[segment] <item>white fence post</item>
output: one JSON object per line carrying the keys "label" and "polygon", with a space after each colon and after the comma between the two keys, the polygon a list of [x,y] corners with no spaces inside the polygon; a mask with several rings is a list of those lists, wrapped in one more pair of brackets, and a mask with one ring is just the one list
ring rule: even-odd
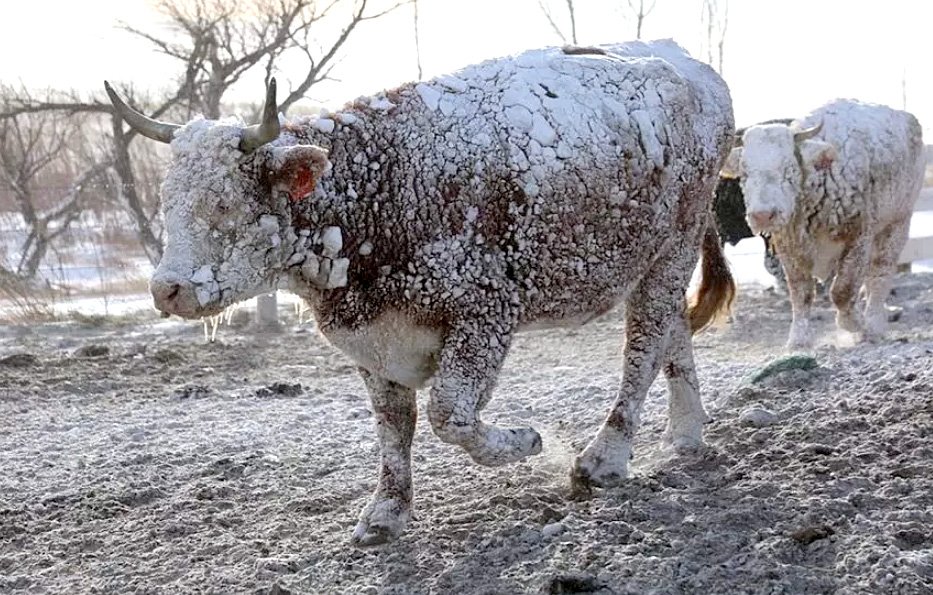
{"label": "white fence post", "polygon": [[277,310],[277,301],[276,292],[264,294],[257,297],[257,304],[255,322],[256,327],[262,330],[268,330],[277,329],[279,325]]}

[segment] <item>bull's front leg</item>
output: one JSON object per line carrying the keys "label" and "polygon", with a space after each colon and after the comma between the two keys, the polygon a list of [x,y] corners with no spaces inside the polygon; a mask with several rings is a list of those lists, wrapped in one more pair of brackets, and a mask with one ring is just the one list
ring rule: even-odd
{"label": "bull's front leg", "polygon": [[446,337],[439,359],[438,366],[428,405],[428,416],[435,434],[444,442],[462,446],[478,465],[497,466],[520,460],[528,456],[540,453],[542,446],[540,435],[532,428],[500,428],[483,422],[478,415],[489,401],[511,340],[511,330],[502,330],[488,321],[472,321],[455,327]]}
{"label": "bull's front leg", "polygon": [[364,546],[381,544],[397,538],[402,532],[410,519],[412,502],[411,447],[417,419],[416,391],[412,389],[379,377],[361,368],[360,370],[371,399],[380,449],[380,472],[378,485],[370,501],[363,510],[352,536],[353,543]]}
{"label": "bull's front leg", "polygon": [[810,317],[814,296],[814,283],[811,261],[785,254],[781,257],[788,285],[792,310],[792,321],[788,339],[785,348],[788,352],[807,348],[811,345],[813,339],[810,324]]}

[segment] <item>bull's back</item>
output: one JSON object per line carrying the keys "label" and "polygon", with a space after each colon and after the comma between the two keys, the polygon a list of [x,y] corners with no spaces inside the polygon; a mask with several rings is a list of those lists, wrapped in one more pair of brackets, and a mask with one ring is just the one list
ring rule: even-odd
{"label": "bull's back", "polygon": [[877,221],[882,224],[910,216],[922,183],[925,160],[921,126],[913,114],[881,105],[841,99],[830,103],[807,116],[803,121],[804,127],[823,122],[821,138],[837,147],[837,158],[832,168],[834,182],[847,185],[849,189],[863,197],[866,202],[865,208],[876,213]]}
{"label": "bull's back", "polygon": [[[688,57],[671,42],[637,43],[565,52],[558,48],[529,52],[507,60],[490,61],[405,89],[406,111],[426,132],[404,138],[407,162],[416,164],[423,187],[437,189],[436,196],[425,198],[430,208],[452,200],[452,208],[472,213],[466,224],[492,217],[509,225],[489,226],[510,234],[518,231],[537,240],[623,242],[644,233],[669,231],[678,202],[688,194],[682,188],[717,170],[733,130],[731,104],[725,84],[712,70]],[[453,216],[458,228],[465,218]]]}

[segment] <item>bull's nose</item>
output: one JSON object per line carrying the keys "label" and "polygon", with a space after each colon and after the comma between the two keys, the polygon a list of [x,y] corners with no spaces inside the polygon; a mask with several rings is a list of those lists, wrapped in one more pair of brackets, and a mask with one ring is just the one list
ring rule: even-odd
{"label": "bull's nose", "polygon": [[778,219],[778,212],[775,208],[770,210],[756,211],[747,213],[747,219],[750,226],[754,232],[767,230],[774,226]]}
{"label": "bull's nose", "polygon": [[194,293],[194,288],[191,283],[175,276],[161,276],[150,279],[150,292],[153,298],[155,307],[162,312],[169,314],[177,314],[183,316],[191,314],[197,303]]}
{"label": "bull's nose", "polygon": [[181,289],[181,284],[177,282],[166,281],[162,280],[153,280],[150,286],[152,295],[156,302],[161,303],[169,303],[177,297]]}

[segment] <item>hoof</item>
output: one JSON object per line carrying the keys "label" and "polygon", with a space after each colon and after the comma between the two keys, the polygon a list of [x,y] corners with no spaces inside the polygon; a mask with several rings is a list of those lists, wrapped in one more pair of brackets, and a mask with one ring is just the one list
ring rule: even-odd
{"label": "hoof", "polygon": [[810,351],[812,347],[812,342],[809,340],[789,340],[784,347],[784,354],[790,354]]}
{"label": "hoof", "polygon": [[705,412],[699,412],[693,415],[674,416],[669,422],[662,436],[662,443],[677,452],[692,452],[704,446],[703,437],[703,426],[712,420]]}
{"label": "hoof", "polygon": [[540,434],[532,428],[522,428],[502,429],[489,426],[484,433],[483,442],[473,448],[468,448],[468,452],[473,460],[478,464],[491,467],[500,466],[519,461],[529,456],[539,454],[542,450],[542,440]]}
{"label": "hoof", "polygon": [[839,313],[836,317],[836,321],[837,327],[848,332],[858,334],[862,333],[865,329],[865,322],[862,316],[854,313],[846,315]]}
{"label": "hoof", "polygon": [[676,453],[694,453],[704,448],[705,444],[702,438],[697,438],[693,436],[682,435],[672,436],[664,435],[663,442]]}
{"label": "hoof", "polygon": [[610,471],[608,472],[591,469],[578,457],[575,461],[571,473],[571,488],[573,493],[579,495],[587,495],[591,493],[594,488],[605,488],[616,487],[622,484],[627,478],[627,471]]}
{"label": "hoof", "polygon": [[363,511],[353,532],[351,540],[353,544],[362,547],[381,545],[396,540],[404,530],[410,517],[410,506],[406,505],[394,498],[374,499]]}
{"label": "hoof", "polygon": [[631,457],[631,448],[627,447],[609,450],[594,442],[589,445],[575,460],[571,473],[571,484],[574,492],[588,492],[595,487],[607,488],[621,485],[628,478],[628,461]]}
{"label": "hoof", "polygon": [[398,535],[390,527],[384,526],[363,524],[362,522],[357,524],[352,537],[352,543],[357,546],[362,547],[368,547],[386,544],[397,539]]}

